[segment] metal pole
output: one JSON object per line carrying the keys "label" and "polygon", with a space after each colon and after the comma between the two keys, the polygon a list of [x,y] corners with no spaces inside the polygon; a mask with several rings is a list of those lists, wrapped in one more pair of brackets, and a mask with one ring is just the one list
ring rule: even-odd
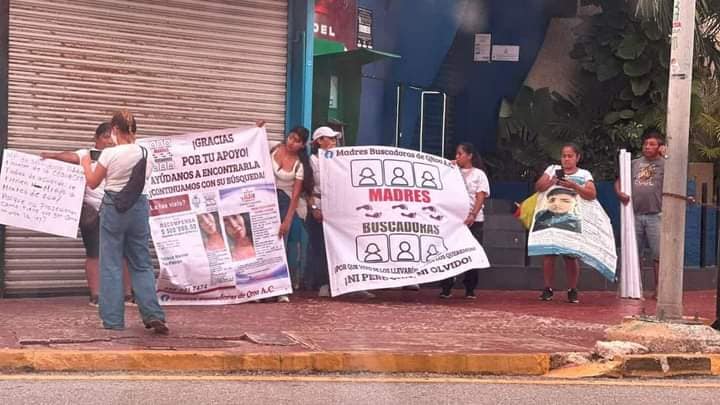
{"label": "metal pole", "polygon": [[[423,152],[423,146],[424,124],[424,103],[426,95],[436,95],[445,94],[438,91],[421,91],[420,118],[419,143],[419,151]],[[443,110],[443,126],[442,130],[443,132],[442,136],[443,142],[444,147],[444,135],[445,127],[444,123],[445,117],[445,111]],[[445,99],[443,102],[443,108],[445,107]]]}
{"label": "metal pole", "polygon": [[662,228],[660,246],[660,259],[658,297],[656,313],[659,319],[677,319],[683,316],[682,298],[683,290],[685,218],[686,199],[680,197],[686,195],[687,187],[688,142],[695,22],[695,0],[675,0],[673,11],[673,29],[671,40],[670,68],[668,94],[667,132],[668,157],[665,163],[665,173],[663,187],[662,214]]}
{"label": "metal pole", "polygon": [[395,142],[394,146],[397,147],[399,146],[399,141],[401,136],[400,129],[400,124],[401,110],[400,112],[401,104],[401,84],[397,84],[396,91],[396,111],[395,138]]}
{"label": "metal pole", "polygon": [[[9,16],[10,6],[9,1],[4,1],[0,0],[0,162],[2,162],[2,155],[7,147],[9,126],[8,122],[9,90]],[[5,247],[6,229],[4,225],[0,225],[0,298],[4,297],[5,285],[5,262],[6,256]]]}
{"label": "metal pole", "polygon": [[447,105],[447,94],[443,92],[443,105],[442,124],[441,147],[441,152],[440,156],[444,158],[446,153],[445,149],[446,131],[446,127]]}
{"label": "metal pole", "polygon": [[302,86],[302,102],[301,106],[302,112],[302,125],[307,128],[312,128],[312,108],[313,88],[314,66],[314,33],[315,1],[307,0],[305,5],[306,13],[305,28],[302,39],[304,40],[303,55],[303,64],[302,75],[303,79]]}
{"label": "metal pole", "polygon": [[424,98],[426,93],[423,91],[422,93],[421,91],[420,113],[420,118],[419,139],[419,151],[422,152],[423,150],[423,143],[424,121]]}
{"label": "metal pole", "polygon": [[715,205],[716,219],[715,223],[716,227],[715,235],[716,239],[715,241],[716,251],[716,260],[715,264],[716,268],[716,319],[711,326],[716,330],[720,330],[720,231],[720,186],[715,189]]}

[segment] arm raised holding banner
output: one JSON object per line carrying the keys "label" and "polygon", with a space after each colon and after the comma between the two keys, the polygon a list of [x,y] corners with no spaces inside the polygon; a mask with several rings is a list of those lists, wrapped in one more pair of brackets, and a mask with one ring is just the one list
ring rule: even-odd
{"label": "arm raised holding banner", "polygon": [[62,161],[67,163],[78,164],[80,163],[80,158],[76,152],[72,151],[64,151],[60,152],[42,152],[40,156],[44,159],[49,159]]}

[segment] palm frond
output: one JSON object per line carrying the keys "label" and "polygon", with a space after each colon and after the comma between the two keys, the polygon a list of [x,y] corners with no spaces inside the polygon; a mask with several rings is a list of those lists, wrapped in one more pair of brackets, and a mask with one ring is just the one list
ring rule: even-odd
{"label": "palm frond", "polygon": [[697,127],[707,134],[714,138],[716,141],[720,142],[720,120],[709,114],[705,113],[701,113],[697,119],[696,122]]}
{"label": "palm frond", "polygon": [[[718,39],[720,32],[720,0],[696,0],[696,17],[695,38],[696,58],[705,64],[713,67],[709,72],[712,77],[720,76],[720,49]],[[673,13],[673,0],[634,0],[636,4],[635,14],[640,19],[657,25],[662,33],[669,36],[671,33]]]}
{"label": "palm frond", "polygon": [[705,145],[699,142],[694,142],[693,144],[695,148],[701,157],[710,160],[710,161],[720,159],[720,145],[711,146]]}

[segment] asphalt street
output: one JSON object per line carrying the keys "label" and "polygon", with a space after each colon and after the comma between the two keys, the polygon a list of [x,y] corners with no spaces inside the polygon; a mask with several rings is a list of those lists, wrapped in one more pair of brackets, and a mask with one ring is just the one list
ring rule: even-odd
{"label": "asphalt street", "polygon": [[248,375],[226,376],[126,375],[29,374],[25,375],[0,375],[1,403],[14,405],[29,404],[100,404],[104,405],[125,404],[229,404],[240,403],[265,404],[535,404],[581,403],[585,405],[598,404],[720,404],[720,379],[610,380],[561,380],[506,378],[476,378],[393,376],[386,377],[361,375],[323,376]]}

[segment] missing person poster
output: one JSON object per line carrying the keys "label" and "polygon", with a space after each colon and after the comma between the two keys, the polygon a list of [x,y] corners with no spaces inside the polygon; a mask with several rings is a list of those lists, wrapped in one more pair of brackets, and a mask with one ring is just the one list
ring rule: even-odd
{"label": "missing person poster", "polygon": [[264,128],[253,127],[245,129],[229,129],[162,138],[143,139],[139,142],[147,147],[153,159],[154,168],[147,185],[150,202],[150,227],[160,266],[160,273],[157,286],[159,299],[164,304],[200,305],[237,303],[292,293],[283,240],[277,237],[280,224],[273,172],[271,168],[267,137]]}
{"label": "missing person poster", "polygon": [[459,169],[446,159],[420,152],[390,147],[374,146],[370,147],[345,147],[319,152],[322,192],[323,221],[332,296],[363,290],[397,287],[442,280],[475,268],[488,268],[489,264],[485,252],[463,223],[470,209],[470,200]]}
{"label": "missing person poster", "polygon": [[580,197],[575,191],[558,186],[555,186],[540,194],[539,192],[533,220],[528,239],[528,255],[532,256],[553,255],[567,255],[577,257],[584,262],[598,271],[610,281],[615,282],[616,264],[617,260],[613,230],[609,218],[600,204],[597,200],[588,201]]}
{"label": "missing person poster", "polygon": [[3,154],[2,165],[0,172],[0,223],[26,229],[76,239],[85,187],[85,177],[81,166],[43,158],[11,149],[6,149]]}

